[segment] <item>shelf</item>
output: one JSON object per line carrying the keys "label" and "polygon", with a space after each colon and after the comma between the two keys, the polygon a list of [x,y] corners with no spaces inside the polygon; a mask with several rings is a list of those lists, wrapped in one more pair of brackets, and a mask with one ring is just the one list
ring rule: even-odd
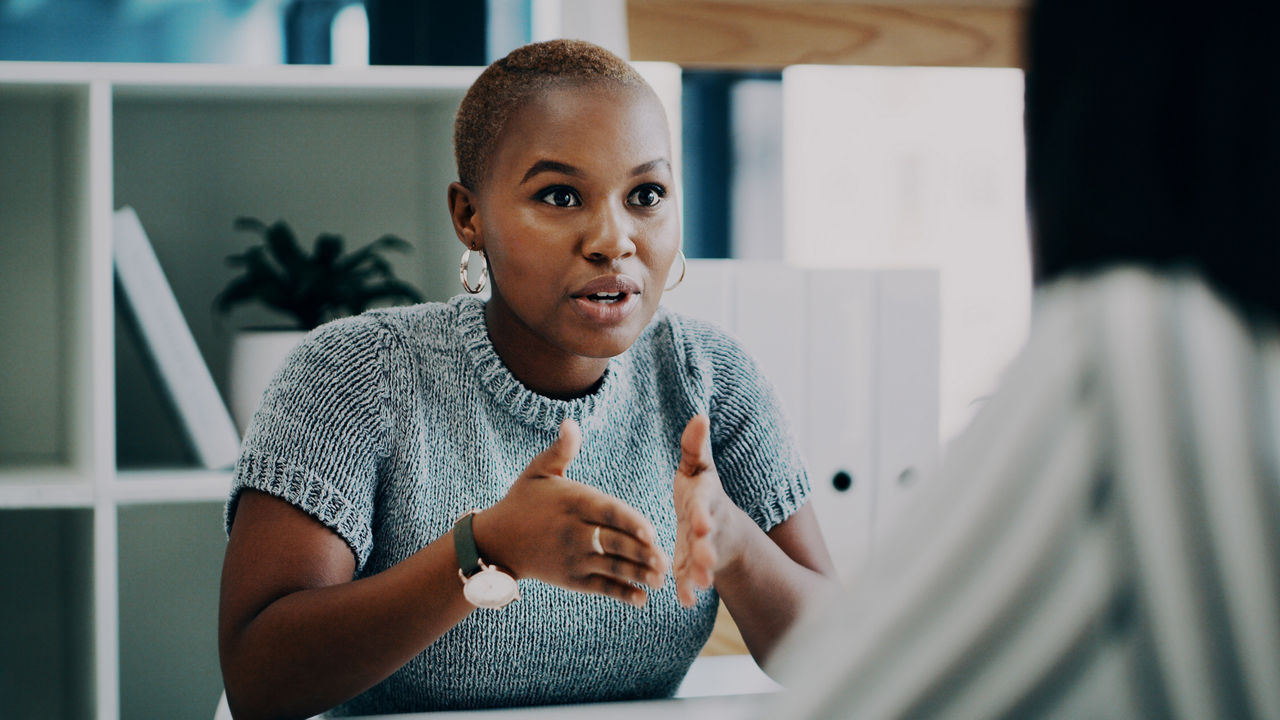
{"label": "shelf", "polygon": [[11,468],[0,472],[0,509],[93,508],[96,497],[103,494],[117,504],[126,505],[168,503],[225,502],[231,486],[231,471],[187,469],[128,470],[120,472],[116,480],[108,482],[96,490],[93,483],[78,473],[58,468]]}
{"label": "shelf", "polygon": [[68,469],[52,467],[35,467],[31,468],[6,468],[0,471],[0,509],[20,509],[92,507],[95,495],[93,484],[82,475]]}
{"label": "shelf", "polygon": [[289,97],[329,92],[342,95],[363,94],[382,98],[394,96],[423,98],[432,94],[455,93],[460,97],[479,74],[482,68],[441,66],[421,67],[380,67],[376,69],[294,65],[248,67],[191,63],[154,64],[133,63],[0,62],[0,83],[17,87],[31,87],[42,93],[50,86],[83,84],[96,81],[107,82],[127,93],[139,95],[175,96],[240,96],[255,95],[268,98]]}
{"label": "shelf", "polygon": [[226,500],[230,490],[232,474],[228,471],[172,469],[158,470],[136,470],[120,471],[115,482],[110,483],[108,492],[115,501],[121,504],[182,503],[197,502],[222,502]]}

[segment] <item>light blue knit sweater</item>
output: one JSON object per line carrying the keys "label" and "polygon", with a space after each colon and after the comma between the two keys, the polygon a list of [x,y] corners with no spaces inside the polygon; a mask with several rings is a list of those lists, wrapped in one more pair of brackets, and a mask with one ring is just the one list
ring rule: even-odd
{"label": "light blue knit sweater", "polygon": [[[573,416],[583,429],[583,446],[566,474],[628,502],[651,520],[667,553],[673,553],[676,529],[671,487],[684,426],[697,411],[710,414],[713,455],[727,494],[766,531],[786,518],[808,498],[808,480],[772,390],[740,345],[712,325],[661,310],[632,347],[611,361],[602,383],[593,394],[570,401],[553,400],[530,391],[512,376],[491,345],[480,300],[462,295],[449,302],[374,311],[328,324],[311,333],[290,356],[269,388],[247,432],[227,508],[229,529],[240,489],[252,488],[283,498],[329,526],[352,547],[360,578],[388,569],[447,532],[463,511],[495,504],[534,455],[554,441],[561,420]],[[477,610],[386,680],[330,714],[345,715],[660,697],[672,695],[711,631],[718,601],[714,590],[703,594],[694,610],[679,606],[670,577],[642,609],[530,580],[520,580],[522,599],[500,611]]]}

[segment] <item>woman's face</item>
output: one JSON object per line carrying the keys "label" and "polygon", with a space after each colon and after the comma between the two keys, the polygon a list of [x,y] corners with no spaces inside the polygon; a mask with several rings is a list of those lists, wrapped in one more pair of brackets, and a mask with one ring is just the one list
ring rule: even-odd
{"label": "woman's face", "polygon": [[542,92],[513,113],[502,132],[485,178],[476,195],[474,247],[487,253],[493,286],[488,316],[496,344],[501,336],[514,346],[549,357],[608,358],[622,353],[635,341],[656,310],[680,242],[679,212],[674,190],[669,137],[662,105],[646,90],[593,85],[560,87]]}

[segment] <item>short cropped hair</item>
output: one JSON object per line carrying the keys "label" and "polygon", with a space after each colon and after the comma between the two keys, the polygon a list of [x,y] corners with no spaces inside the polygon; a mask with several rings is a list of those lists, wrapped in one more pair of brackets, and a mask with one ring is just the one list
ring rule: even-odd
{"label": "short cropped hair", "polygon": [[454,129],[454,147],[459,183],[475,191],[483,180],[500,134],[511,114],[533,95],[550,87],[578,84],[610,84],[623,87],[650,88],[644,79],[625,61],[602,47],[580,40],[559,39],[522,46],[488,66],[467,91],[456,115]]}

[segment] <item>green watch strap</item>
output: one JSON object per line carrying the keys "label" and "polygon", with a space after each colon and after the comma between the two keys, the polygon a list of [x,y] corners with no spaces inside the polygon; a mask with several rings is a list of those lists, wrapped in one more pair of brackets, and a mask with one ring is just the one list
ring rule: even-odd
{"label": "green watch strap", "polygon": [[455,524],[453,530],[453,536],[455,551],[459,567],[464,576],[469,577],[482,570],[480,555],[474,539],[472,523],[476,511],[470,511],[461,517]]}

